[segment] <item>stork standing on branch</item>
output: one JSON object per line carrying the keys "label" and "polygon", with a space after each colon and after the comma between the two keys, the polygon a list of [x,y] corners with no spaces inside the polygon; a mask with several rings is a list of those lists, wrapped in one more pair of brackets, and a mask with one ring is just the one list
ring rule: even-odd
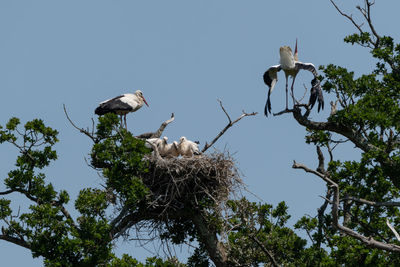
{"label": "stork standing on branch", "polygon": [[290,46],[284,46],[280,47],[280,65],[276,65],[272,66],[264,73],[263,77],[265,84],[269,87],[268,96],[264,112],[267,117],[271,111],[271,107],[270,96],[278,80],[277,76],[277,72],[283,70],[285,74],[286,82],[286,110],[288,110],[288,79],[290,75],[293,79],[292,81],[291,90],[293,101],[295,101],[293,93],[295,79],[297,75],[300,70],[307,70],[311,72],[314,76],[314,78],[311,82],[312,87],[308,107],[309,105],[311,110],[318,98],[318,112],[324,108],[324,102],[323,98],[322,91],[315,66],[311,63],[305,63],[298,61],[297,39],[296,38],[295,53],[293,56]]}
{"label": "stork standing on branch", "polygon": [[122,117],[124,117],[125,128],[127,128],[126,118],[126,114],[137,111],[139,109],[145,104],[149,106],[146,101],[141,91],[137,90],[134,94],[124,94],[114,98],[101,102],[95,110],[95,114],[99,115],[103,115],[107,113],[114,113],[120,115],[121,121],[121,127],[122,125]]}

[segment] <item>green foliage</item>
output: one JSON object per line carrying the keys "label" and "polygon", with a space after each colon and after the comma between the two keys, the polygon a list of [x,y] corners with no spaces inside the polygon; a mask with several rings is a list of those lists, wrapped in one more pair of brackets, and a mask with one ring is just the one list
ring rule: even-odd
{"label": "green foliage", "polygon": [[[106,211],[108,204],[106,192],[98,189],[82,189],[74,205],[81,215],[75,221],[63,205],[69,202],[69,194],[64,190],[57,192],[51,184],[47,183],[45,174],[37,171],[49,165],[52,160],[57,160],[57,153],[52,147],[57,141],[58,132],[44,125],[43,121],[36,119],[26,123],[20,130],[20,120],[16,118],[11,118],[5,127],[0,126],[0,143],[8,142],[15,146],[20,152],[15,164],[16,168],[8,173],[8,177],[4,181],[6,189],[2,195],[6,195],[16,192],[22,194],[32,203],[27,211],[17,214],[10,208],[10,199],[0,198],[0,219],[5,223],[2,227],[2,234],[18,243],[30,249],[34,257],[41,256],[45,257],[45,265],[52,266],[93,266],[110,262],[115,257],[111,251],[112,247],[110,232],[110,223],[107,218]],[[110,129],[116,129],[116,116],[107,116],[98,127],[100,132],[97,139],[102,141],[94,149],[98,148],[103,143],[124,147],[117,151],[109,146],[103,149],[109,149],[109,152],[103,152],[101,159],[124,167],[124,177],[130,181],[131,188],[127,187],[127,183],[121,183],[120,190],[127,193],[123,197],[132,201],[135,197],[141,199],[147,191],[132,173],[146,171],[146,164],[141,161],[143,153],[147,151],[142,142],[137,140],[129,133],[122,129],[117,134],[107,138],[105,134],[115,134]],[[114,179],[109,184],[116,185],[118,179],[116,171],[106,169]],[[141,192],[137,195],[132,196],[135,192]],[[130,178],[126,173],[131,171]],[[116,157],[120,153],[121,158]]]}
{"label": "green foliage", "polygon": [[[353,72],[341,67],[333,65],[322,66],[325,75],[323,87],[326,92],[332,93],[339,99],[340,107],[337,113],[330,116],[328,122],[338,131],[320,131],[310,130],[306,138],[306,142],[325,147],[331,151],[338,143],[333,139],[342,133],[349,133],[350,140],[360,148],[360,159],[349,161],[333,160],[328,163],[328,171],[330,178],[339,185],[342,208],[339,213],[344,225],[360,234],[385,243],[398,243],[393,234],[386,225],[386,218],[392,218],[395,229],[400,227],[398,219],[400,215],[397,207],[391,206],[376,206],[366,205],[356,201],[348,201],[348,197],[378,202],[391,202],[399,198],[400,179],[399,148],[398,142],[400,114],[400,81],[399,70],[400,58],[399,54],[400,44],[395,44],[393,38],[384,36],[373,40],[369,33],[351,35],[345,38],[345,42],[356,44],[370,48],[371,55],[377,60],[376,67],[371,74],[364,74],[356,79]],[[328,212],[319,217],[311,218],[303,217],[294,227],[307,231],[314,245],[309,248],[320,248],[321,243],[330,247],[330,257],[340,264],[347,266],[395,266],[399,264],[399,256],[382,250],[369,248],[353,238],[341,234],[331,225],[332,219]]]}
{"label": "green foliage", "polygon": [[88,217],[95,216],[104,217],[105,215],[105,210],[107,206],[106,192],[101,190],[97,189],[86,188],[86,189],[81,190],[79,195],[75,203],[76,209],[82,214]]}
{"label": "green foliage", "polygon": [[228,201],[228,205],[231,211],[228,227],[233,229],[228,236],[230,251],[229,257],[235,260],[230,264],[245,266],[256,266],[261,263],[266,263],[270,262],[268,256],[254,240],[256,239],[260,242],[273,254],[276,261],[286,266],[298,266],[302,260],[301,258],[305,248],[306,241],[295,234],[290,228],[286,226],[287,222],[290,217],[287,212],[288,208],[284,202],[279,203],[275,209],[270,204],[259,204],[251,202],[245,199],[235,201]]}
{"label": "green foliage", "polygon": [[96,168],[100,168],[105,178],[106,176],[106,186],[118,192],[120,201],[124,203],[133,209],[149,194],[148,189],[137,176],[148,171],[147,161],[143,160],[143,155],[151,151],[144,146],[144,141],[136,138],[129,132],[124,129],[119,128],[117,124],[119,120],[115,114],[107,114],[99,119],[99,123],[97,127],[98,131],[98,136],[102,138],[99,142],[94,144],[91,155],[92,161],[92,165]]}
{"label": "green foliage", "polygon": [[167,260],[165,261],[159,258],[154,257],[152,258],[148,258],[144,264],[139,262],[128,255],[124,254],[121,259],[116,258],[107,266],[116,267],[182,267],[187,266],[176,261],[176,259]]}
{"label": "green foliage", "polygon": [[[11,118],[4,126],[0,125],[0,144],[9,143],[19,151],[14,167],[4,180],[4,188],[0,202],[1,238],[31,250],[34,257],[43,256],[45,266],[135,266],[139,267],[208,266],[219,257],[214,255],[220,253],[220,258],[227,258],[226,266],[271,266],[274,260],[283,266],[400,266],[400,258],[398,254],[370,247],[335,229],[328,201],[320,207],[315,217],[305,215],[291,228],[287,225],[290,218],[287,205],[283,201],[275,207],[265,203],[255,203],[244,199],[216,203],[215,199],[207,194],[172,203],[167,215],[163,214],[165,207],[157,207],[154,196],[163,197],[141,179],[149,172],[150,166],[146,157],[150,152],[142,140],[136,138],[119,124],[119,118],[114,113],[99,117],[96,133],[91,138],[94,142],[90,155],[92,167],[101,173],[104,178],[105,189],[87,188],[81,190],[75,202],[76,216],[72,217],[65,207],[69,200],[69,194],[64,190],[57,192],[41,171],[58,157],[53,147],[58,142],[57,131],[45,125],[42,120],[35,119],[22,126],[19,118]],[[345,42],[369,48],[372,57],[376,62],[374,71],[355,78],[355,72],[332,64],[319,67],[324,72],[321,77],[324,91],[338,99],[338,111],[328,117],[325,128],[307,129],[305,142],[328,150],[330,157],[325,170],[316,169],[338,184],[340,197],[339,222],[356,233],[384,243],[400,244],[386,224],[386,219],[390,220],[395,229],[400,229],[400,213],[398,207],[391,205],[367,205],[359,200],[366,200],[380,203],[398,200],[400,184],[400,47],[391,36],[379,36],[372,31],[346,36]],[[146,225],[153,231],[158,230],[158,238],[168,243],[181,244],[188,242],[197,246],[185,265],[174,258],[165,260],[155,257],[149,258],[142,264],[126,253],[119,258],[112,253],[116,238],[126,235],[135,224]],[[341,145],[343,139],[360,150],[359,159],[347,160],[336,159],[333,152],[337,145]],[[10,194],[21,194],[31,205],[20,212],[12,209],[14,203],[8,198]],[[306,234],[310,243],[297,235],[294,229]],[[332,188],[327,187],[327,198],[331,197]]]}

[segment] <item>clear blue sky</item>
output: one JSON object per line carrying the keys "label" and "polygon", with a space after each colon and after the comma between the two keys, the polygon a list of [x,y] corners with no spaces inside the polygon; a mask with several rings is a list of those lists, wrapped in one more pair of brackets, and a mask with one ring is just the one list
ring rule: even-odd
{"label": "clear blue sky", "polygon": [[[137,134],[154,130],[174,112],[177,119],[163,132],[171,141],[183,136],[202,142],[209,141],[225,126],[227,121],[216,100],[221,99],[227,111],[235,118],[243,111],[260,113],[255,117],[245,118],[220,139],[215,148],[221,150],[227,149],[234,154],[249,190],[265,202],[275,204],[283,200],[289,205],[293,223],[304,214],[314,215],[323,200],[318,196],[325,194],[324,184],[315,177],[290,168],[294,160],[316,168],[315,148],[304,143],[305,130],[289,115],[265,118],[262,114],[266,98],[267,89],[262,80],[262,75],[269,66],[279,62],[279,47],[285,45],[294,46],[295,38],[299,39],[299,59],[305,62],[311,62],[318,66],[332,63],[354,69],[357,75],[370,71],[374,65],[367,50],[342,43],[343,36],[355,32],[354,27],[336,12],[328,0],[293,1],[241,1],[237,0],[205,1],[135,1],[131,0],[109,1],[99,0],[71,1],[12,1],[2,0],[0,4],[0,81],[1,99],[0,124],[4,125],[11,116],[19,117],[23,123],[34,118],[41,118],[50,126],[60,131],[57,147],[59,159],[46,170],[46,175],[56,188],[69,190],[71,197],[70,210],[80,189],[87,187],[98,187],[102,181],[97,174],[84,163],[92,144],[89,139],[71,127],[64,116],[62,104],[66,104],[70,115],[77,125],[84,127],[91,126],[91,118],[96,118],[93,111],[99,102],[117,95],[141,89],[150,106],[128,116],[128,129]],[[398,41],[398,13],[400,2],[395,0],[378,1],[372,12],[376,28],[382,34],[390,34]],[[0,240],[0,257],[4,266],[42,266],[42,259],[33,259],[29,251]],[[0,145],[1,179],[13,168],[16,152],[11,146]],[[284,77],[281,73],[278,84],[272,95],[272,108],[275,113],[285,106]],[[138,250],[134,243],[118,243],[117,253],[127,252],[141,260],[148,255],[144,250]],[[358,158],[358,152],[351,146],[336,149],[335,158]],[[329,116],[331,96],[325,95],[325,110],[318,115],[314,109],[311,115],[314,120],[324,120]],[[303,94],[303,83],[309,85],[311,74],[302,73],[298,77],[296,89],[298,97]],[[363,1],[337,1],[349,13],[357,13],[354,5]],[[15,195],[16,207],[27,208],[28,203]],[[260,200],[250,195],[251,200]]]}

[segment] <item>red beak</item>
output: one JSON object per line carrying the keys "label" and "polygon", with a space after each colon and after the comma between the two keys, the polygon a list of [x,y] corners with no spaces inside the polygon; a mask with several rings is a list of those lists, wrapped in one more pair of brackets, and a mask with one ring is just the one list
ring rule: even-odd
{"label": "red beak", "polygon": [[147,102],[143,96],[142,96],[144,103],[149,107],[148,103]]}

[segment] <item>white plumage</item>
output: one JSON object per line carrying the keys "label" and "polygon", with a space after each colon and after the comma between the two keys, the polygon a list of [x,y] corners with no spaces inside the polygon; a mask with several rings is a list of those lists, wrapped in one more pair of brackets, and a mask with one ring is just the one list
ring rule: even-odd
{"label": "white plumage", "polygon": [[182,136],[178,145],[178,147],[180,155],[184,156],[185,157],[191,157],[194,155],[199,155],[202,153],[199,151],[198,144],[192,141],[186,139],[186,137]]}
{"label": "white plumage", "polygon": [[298,61],[297,42],[296,39],[295,53],[293,56],[292,51],[289,46],[284,46],[280,47],[280,65],[275,65],[270,67],[263,75],[264,83],[269,87],[267,100],[264,111],[265,116],[268,116],[268,113],[271,113],[271,107],[270,96],[278,80],[277,73],[281,70],[285,71],[286,85],[286,110],[288,110],[288,79],[290,75],[293,79],[291,87],[292,97],[293,95],[293,89],[296,76],[301,69],[306,70],[311,72],[314,76],[314,78],[311,82],[312,87],[311,89],[311,93],[308,105],[312,108],[318,99],[318,113],[324,106],[324,102],[323,98],[322,91],[318,78],[318,74],[315,67],[312,63],[305,63]]}
{"label": "white plumage", "polygon": [[154,148],[151,145],[147,144],[148,143],[149,143],[157,147],[158,149],[159,144],[163,141],[159,138],[150,138],[145,140],[147,141],[145,142],[148,142],[144,145],[149,148]]}
{"label": "white plumage", "polygon": [[133,94],[124,94],[114,98],[103,101],[99,105],[95,110],[95,114],[99,115],[103,115],[107,113],[113,113],[117,114],[121,116],[121,126],[122,124],[122,117],[124,117],[125,127],[127,127],[126,120],[126,114],[137,111],[139,109],[145,104],[149,106],[142,93],[139,89]]}
{"label": "white plumage", "polygon": [[168,137],[164,136],[158,144],[158,148],[160,156],[165,157],[175,157],[179,156],[179,155],[177,143],[175,140],[174,142],[169,144],[167,143],[168,139]]}

